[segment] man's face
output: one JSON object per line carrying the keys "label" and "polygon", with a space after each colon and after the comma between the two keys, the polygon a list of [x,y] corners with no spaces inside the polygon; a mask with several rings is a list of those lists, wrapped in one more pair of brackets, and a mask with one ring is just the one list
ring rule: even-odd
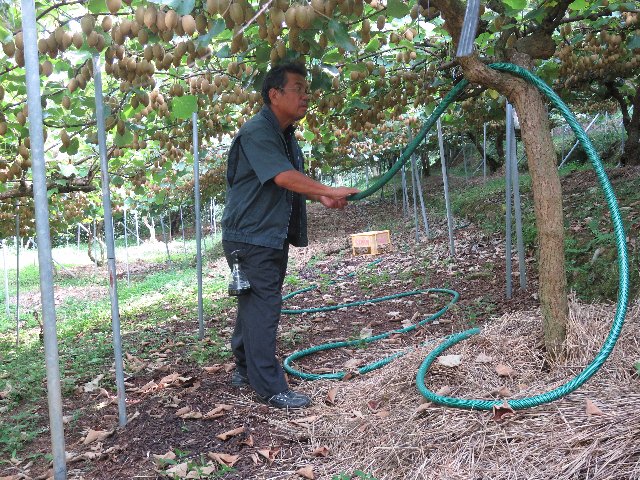
{"label": "man's face", "polygon": [[309,94],[308,93],[308,84],[303,76],[295,73],[285,72],[286,78],[285,85],[279,89],[272,89],[271,97],[272,107],[279,119],[283,120],[289,124],[302,119],[306,114],[308,107]]}

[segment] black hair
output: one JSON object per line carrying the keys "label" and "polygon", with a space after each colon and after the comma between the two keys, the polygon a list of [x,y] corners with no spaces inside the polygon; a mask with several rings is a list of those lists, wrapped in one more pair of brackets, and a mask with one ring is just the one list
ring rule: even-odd
{"label": "black hair", "polygon": [[298,74],[304,77],[307,77],[307,71],[304,65],[297,62],[284,62],[275,66],[268,71],[263,81],[262,90],[261,92],[263,100],[266,105],[270,105],[271,101],[269,97],[269,91],[273,88],[284,88],[286,81],[286,73],[291,73]]}

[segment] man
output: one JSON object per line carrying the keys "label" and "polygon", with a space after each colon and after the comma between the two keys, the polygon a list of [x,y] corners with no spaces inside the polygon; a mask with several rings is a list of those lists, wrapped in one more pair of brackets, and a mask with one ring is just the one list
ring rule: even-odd
{"label": "man", "polygon": [[359,191],[353,188],[327,186],[315,181],[303,173],[303,156],[295,137],[295,123],[304,117],[308,108],[309,93],[305,67],[295,63],[285,63],[272,68],[265,77],[262,89],[263,109],[241,127],[233,141],[228,155],[226,203],[222,221],[222,243],[227,260],[231,267],[231,253],[239,250],[240,264],[251,285],[250,293],[238,297],[238,311],[231,345],[237,367],[230,382],[235,386],[251,385],[261,401],[278,408],[305,408],[312,402],[309,397],[289,389],[281,366],[276,357],[276,338],[282,302],[281,291],[287,267],[289,245],[300,247],[307,246],[306,199],[319,201],[327,208],[342,208],[347,204],[346,197]]}

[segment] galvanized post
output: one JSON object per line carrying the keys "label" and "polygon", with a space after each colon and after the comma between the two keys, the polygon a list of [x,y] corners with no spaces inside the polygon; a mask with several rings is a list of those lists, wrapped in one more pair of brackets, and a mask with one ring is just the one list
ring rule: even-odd
{"label": "galvanized post", "polygon": [[511,176],[512,163],[510,159],[512,148],[512,144],[514,140],[513,118],[511,106],[508,102],[506,105],[506,136],[505,179],[506,212],[505,215],[505,238],[506,278],[506,298],[509,299],[512,297],[512,193],[511,189],[512,175]]}
{"label": "galvanized post", "polygon": [[194,187],[196,223],[195,227],[196,231],[196,256],[198,299],[199,338],[201,341],[204,337],[203,302],[202,289],[202,264],[201,239],[200,193],[199,176],[199,151],[198,140],[197,113],[192,114],[193,143],[194,163]]}
{"label": "galvanized post", "polygon": [[520,280],[520,290],[526,289],[526,269],[523,238],[522,223],[521,202],[519,188],[519,177],[518,166],[515,131],[513,131],[512,136],[511,149],[509,158],[511,162],[511,183],[513,195],[515,220],[516,226],[516,236],[518,256]]}
{"label": "galvanized post", "polygon": [[168,243],[163,216],[164,215],[160,214],[160,220],[162,233],[163,237],[163,241],[165,245],[167,257],[167,260],[170,267],[172,267],[172,265],[169,248]]}
{"label": "galvanized post", "polygon": [[127,279],[127,286],[130,286],[130,273],[128,257],[128,231],[127,224],[127,209],[125,206],[124,211],[124,229],[125,251],[125,259]]}
{"label": "galvanized post", "polygon": [[10,319],[9,295],[8,272],[6,258],[6,251],[7,249],[5,240],[3,238],[2,243],[3,269],[4,275],[4,280],[5,302],[5,307],[6,315],[7,319]]}
{"label": "galvanized post", "polygon": [[44,153],[43,117],[42,112],[37,44],[36,12],[33,0],[22,0],[22,25],[26,74],[27,100],[29,111],[29,130],[32,162],[33,192],[35,211],[36,230],[39,243],[38,254],[46,371],[49,418],[53,461],[53,475],[55,480],[65,480],[67,475],[60,381],[59,360],[57,341],[53,274]]}
{"label": "galvanized post", "polygon": [[121,341],[116,269],[112,211],[110,196],[105,124],[105,117],[102,88],[101,67],[98,54],[93,54],[93,71],[95,87],[96,117],[101,170],[101,181],[104,216],[105,236],[107,247],[108,270],[109,276],[109,289],[111,304],[113,340],[114,350],[117,396],[119,419],[119,425],[123,426],[127,424],[122,346]]}
{"label": "galvanized post", "polygon": [[187,254],[187,250],[186,246],[185,233],[183,217],[183,212],[182,205],[180,205],[179,211],[180,215],[181,229],[183,245],[184,253],[186,257]]}
{"label": "galvanized post", "polygon": [[486,153],[486,147],[487,127],[487,123],[484,123],[483,128],[483,182],[486,183],[487,166]]}
{"label": "galvanized post", "polygon": [[[21,242],[19,234],[20,222],[20,215],[18,207],[18,203],[16,200],[16,213],[15,228],[16,234],[15,238],[16,252],[16,310],[15,314],[16,334],[16,346],[20,345],[19,344],[19,328],[20,292],[20,247]],[[39,82],[38,84],[38,92],[39,90]]]}
{"label": "galvanized post", "polygon": [[455,259],[454,233],[453,230],[453,219],[452,215],[449,195],[447,171],[442,131],[441,120],[438,118],[437,125],[439,150],[441,159],[442,175],[447,216],[448,232],[449,236],[450,256]]}

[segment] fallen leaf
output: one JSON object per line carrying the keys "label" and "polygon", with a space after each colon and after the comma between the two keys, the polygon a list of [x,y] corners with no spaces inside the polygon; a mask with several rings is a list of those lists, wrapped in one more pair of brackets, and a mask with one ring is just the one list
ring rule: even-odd
{"label": "fallen leaf", "polygon": [[430,402],[425,402],[421,404],[420,404],[416,410],[415,413],[417,414],[427,410],[430,408],[431,404]]}
{"label": "fallen leaf", "polygon": [[503,386],[494,390],[490,393],[493,396],[504,397],[502,398],[510,397],[512,394],[510,390],[507,386]]}
{"label": "fallen leaf", "polygon": [[501,405],[493,407],[493,415],[492,419],[497,422],[501,422],[514,415],[515,411],[511,408],[506,399]]}
{"label": "fallen leaf", "polygon": [[272,464],[281,449],[280,447],[274,447],[272,448],[260,449],[256,452],[266,458],[269,464]]}
{"label": "fallen leaf", "polygon": [[460,365],[461,361],[462,355],[445,355],[443,356],[439,356],[437,359],[439,364],[448,367],[455,367]]}
{"label": "fallen leaf", "polygon": [[257,453],[253,453],[249,455],[251,459],[254,463],[256,466],[259,462],[259,457]]}
{"label": "fallen leaf", "polygon": [[84,392],[89,393],[94,391],[98,389],[98,385],[101,380],[104,376],[104,374],[100,374],[95,378],[91,381],[85,384],[84,383],[83,390]]}
{"label": "fallen leaf", "polygon": [[153,454],[152,456],[155,463],[159,466],[163,466],[172,461],[176,459],[176,454],[172,451],[168,451],[168,452],[162,455],[157,454]]}
{"label": "fallen leaf", "polygon": [[235,363],[231,362],[229,363],[225,363],[223,366],[224,369],[226,373],[228,373],[235,369],[236,367]]}
{"label": "fallen leaf", "polygon": [[191,412],[191,407],[187,406],[186,406],[179,409],[175,412],[176,416],[181,416],[190,412]]}
{"label": "fallen leaf", "polygon": [[207,367],[203,367],[203,370],[207,373],[216,373],[224,369],[223,365],[219,364],[215,364],[215,365]]}
{"label": "fallen leaf", "polygon": [[158,383],[160,385],[164,384],[168,385],[173,383],[177,381],[180,376],[180,374],[176,372],[174,372],[160,379]]}
{"label": "fallen leaf", "polygon": [[217,436],[220,440],[225,441],[230,438],[241,433],[245,430],[244,426],[242,426],[235,429],[227,431],[217,435]]}
{"label": "fallen leaf", "polygon": [[186,478],[189,472],[189,468],[187,462],[177,464],[173,466],[166,470],[166,474],[173,476],[173,478]]}
{"label": "fallen leaf", "polygon": [[515,375],[515,371],[510,367],[506,365],[502,364],[498,364],[495,369],[496,373],[500,376],[505,377],[511,377]]}
{"label": "fallen leaf", "polygon": [[589,415],[604,415],[604,414],[591,400],[587,399],[586,402],[586,413]]}
{"label": "fallen leaf", "polygon": [[180,414],[180,418],[185,419],[199,419],[203,417],[203,413],[196,411],[191,411],[181,415]]}
{"label": "fallen leaf", "polygon": [[373,329],[368,327],[363,327],[359,333],[359,337],[360,339],[364,339],[369,337],[372,336],[373,332]]}
{"label": "fallen leaf", "polygon": [[362,365],[363,361],[363,360],[355,358],[353,358],[344,363],[343,367],[347,370],[355,369]]}
{"label": "fallen leaf", "polygon": [[95,441],[101,441],[113,434],[113,430],[109,431],[101,430],[103,431],[98,431],[90,429],[87,435],[83,441],[83,445],[87,445]]}
{"label": "fallen leaf", "polygon": [[220,417],[224,415],[224,412],[232,410],[232,406],[224,404],[216,404],[215,408],[204,414],[203,418],[209,420],[207,419],[212,419]]}
{"label": "fallen leaf", "polygon": [[381,401],[377,400],[369,400],[367,403],[367,407],[374,413],[378,411],[379,410],[381,405]]}
{"label": "fallen leaf", "polygon": [[207,455],[209,458],[217,462],[222,465],[227,465],[225,466],[231,467],[239,460],[240,456],[238,455],[234,455],[222,453],[208,452]]}
{"label": "fallen leaf", "polygon": [[385,418],[389,416],[390,414],[391,413],[387,410],[381,410],[373,414],[375,416],[381,418]]}
{"label": "fallen leaf", "polygon": [[331,405],[335,405],[335,399],[338,391],[338,387],[333,387],[328,391],[326,399],[326,403],[330,404]]}
{"label": "fallen leaf", "polygon": [[452,393],[452,389],[448,386],[445,385],[436,391],[436,394],[440,396],[447,396],[451,394]]}
{"label": "fallen leaf", "polygon": [[254,445],[254,441],[252,435],[249,435],[249,436],[240,442],[240,444],[243,444],[248,446],[251,447]]}
{"label": "fallen leaf", "polygon": [[328,446],[324,445],[325,446],[318,447],[313,450],[312,455],[312,456],[317,457],[326,457],[329,455],[329,451],[330,451]]}
{"label": "fallen leaf", "polygon": [[306,466],[296,471],[296,474],[301,477],[310,480],[316,479],[315,478],[312,466]]}
{"label": "fallen leaf", "polygon": [[11,384],[8,383],[6,386],[5,390],[1,391],[0,392],[0,400],[5,399],[6,399],[12,390],[13,389],[11,385]]}
{"label": "fallen leaf", "polygon": [[489,363],[493,361],[493,358],[483,353],[479,353],[475,360],[476,363]]}
{"label": "fallen leaf", "polygon": [[308,416],[303,418],[291,420],[292,421],[289,422],[302,427],[307,427],[311,424],[315,422],[318,418],[321,418],[317,415],[311,415],[313,416]]}

